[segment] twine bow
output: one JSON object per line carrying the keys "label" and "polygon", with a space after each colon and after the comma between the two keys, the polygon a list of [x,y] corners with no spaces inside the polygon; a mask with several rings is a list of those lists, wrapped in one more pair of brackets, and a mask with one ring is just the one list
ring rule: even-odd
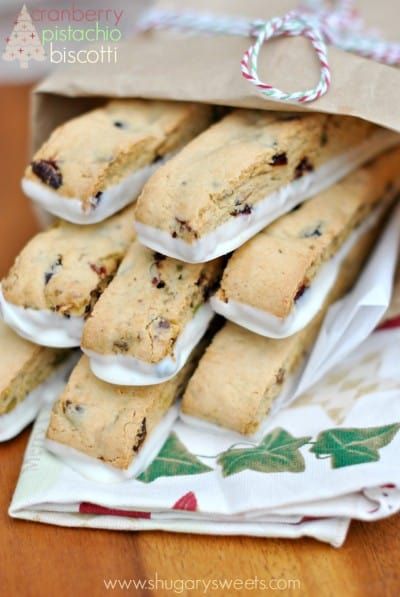
{"label": "twine bow", "polygon": [[[255,41],[243,55],[240,64],[243,77],[256,87],[263,96],[279,101],[295,103],[306,103],[316,100],[328,91],[331,81],[331,71],[328,60],[327,45],[332,45],[345,51],[354,53],[388,65],[400,65],[400,44],[384,42],[376,32],[365,29],[363,21],[358,15],[351,0],[331,0],[329,9],[324,0],[305,0],[298,10],[292,11],[281,17],[275,17],[268,21],[242,19],[189,12],[180,12],[153,10],[146,14],[139,24],[139,30],[144,31],[156,29],[177,29],[175,30],[253,37]],[[260,52],[264,44],[271,39],[282,36],[303,37],[309,40],[317,55],[320,66],[320,77],[316,86],[306,90],[289,93],[281,90],[261,80],[258,74],[258,64]]]}

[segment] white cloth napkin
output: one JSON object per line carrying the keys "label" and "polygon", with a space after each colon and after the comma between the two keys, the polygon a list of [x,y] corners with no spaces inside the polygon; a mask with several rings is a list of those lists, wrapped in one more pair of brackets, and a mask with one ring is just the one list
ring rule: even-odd
{"label": "white cloth napkin", "polygon": [[138,479],[106,484],[88,480],[43,449],[43,441],[49,414],[48,407],[43,410],[36,423],[27,449],[20,477],[9,511],[11,516],[58,525],[126,530],[159,529],[182,532],[279,537],[311,536],[339,547],[344,541],[351,519],[375,520],[400,511],[400,403],[398,389],[400,385],[400,328],[375,332],[306,393],[269,419],[262,439],[254,443],[233,432],[210,433],[177,420],[169,437],[157,457]]}

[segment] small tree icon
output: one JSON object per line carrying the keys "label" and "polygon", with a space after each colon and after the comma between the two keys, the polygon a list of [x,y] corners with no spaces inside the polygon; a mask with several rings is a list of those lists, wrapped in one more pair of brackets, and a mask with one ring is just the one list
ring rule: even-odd
{"label": "small tree icon", "polygon": [[18,60],[21,68],[28,68],[28,61],[34,59],[42,62],[45,58],[45,52],[35,27],[32,22],[31,18],[25,5],[23,5],[15,23],[15,25],[10,35],[6,40],[7,44],[2,57],[7,61]]}

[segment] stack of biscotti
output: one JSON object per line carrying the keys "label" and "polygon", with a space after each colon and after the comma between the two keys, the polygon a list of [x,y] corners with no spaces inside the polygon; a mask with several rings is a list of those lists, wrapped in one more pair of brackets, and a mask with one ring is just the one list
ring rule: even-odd
{"label": "stack of biscotti", "polygon": [[[328,306],[352,287],[400,189],[398,136],[358,119],[318,114],[293,114],[235,109],[211,126],[211,109],[204,106],[169,105],[171,114],[156,101],[152,117],[143,118],[144,102],[136,104],[141,117],[136,131],[143,145],[125,148],[123,135],[136,129],[118,101],[64,125],[67,134],[56,132],[38,152],[25,175],[24,188],[41,205],[74,223],[60,223],[29,243],[2,284],[1,305],[7,321],[19,333],[42,344],[63,334],[65,347],[80,344],[84,354],[53,409],[48,431],[48,448],[62,457],[96,461],[135,475],[139,458],[156,437],[175,399],[183,394],[182,412],[243,433],[252,433],[264,418],[273,399],[280,393],[288,377],[300,367],[317,334]],[[131,199],[138,194],[129,172],[157,163],[158,168],[149,177],[134,207]],[[105,138],[111,128],[110,145],[102,142],[91,151],[79,141],[83,125],[90,141]],[[229,321],[216,332],[207,334],[216,311]],[[104,155],[118,153],[115,165],[104,165]],[[187,116],[178,119],[178,106]],[[176,142],[181,127],[186,133]],[[104,219],[123,205],[125,209]],[[95,135],[90,126],[103,132]]]}
{"label": "stack of biscotti", "polygon": [[[395,149],[349,175],[340,182],[313,198],[299,209],[279,219],[234,253],[225,270],[218,290],[211,300],[215,310],[230,320],[214,338],[185,391],[182,406],[183,413],[247,434],[255,432],[277,398],[304,361],[317,335],[328,307],[346,293],[356,280],[400,191],[400,149]],[[230,382],[224,385],[218,382],[226,374]]]}
{"label": "stack of biscotti", "polygon": [[118,270],[120,264],[135,238],[133,203],[145,182],[153,172],[214,120],[213,108],[204,105],[131,99],[111,101],[99,108],[67,122],[55,130],[33,158],[24,175],[22,186],[27,195],[53,215],[61,217],[48,229],[36,235],[23,249],[0,286],[0,307],[3,320],[0,330],[1,365],[3,369],[0,411],[0,440],[12,437],[37,414],[42,394],[58,364],[70,354],[70,348],[80,346],[83,327],[96,302]]}
{"label": "stack of biscotti", "polygon": [[[270,253],[263,261],[264,247],[250,255],[253,244],[275,227],[284,227],[293,220],[293,243],[286,242],[286,260],[295,269],[302,265],[311,281],[310,262],[316,275],[318,265],[334,257],[328,282],[324,277],[321,295],[326,295],[336,276],[336,271],[353,241],[352,228],[368,229],[375,222],[366,221],[377,197],[360,207],[369,174],[361,170],[337,189],[334,185],[305,202],[301,209],[278,219],[257,236],[254,231],[263,225],[263,212],[256,211],[262,203],[270,214],[289,212],[300,205],[316,188],[327,187],[355,165],[398,141],[398,136],[356,119],[317,114],[298,115],[242,110],[235,110],[200,134],[152,176],[144,187],[135,209],[137,239],[128,252],[115,278],[97,303],[84,327],[81,347],[89,358],[92,371],[104,381],[119,384],[150,384],[165,381],[177,373],[209,323],[211,312],[207,299],[222,276],[222,285],[211,303],[217,311],[226,280],[232,278],[242,288],[255,288],[254,294],[265,294],[263,286],[269,285],[268,271],[275,280],[274,268],[281,273],[270,293],[274,302],[285,274],[277,261],[276,267],[268,262],[278,258]],[[325,232],[313,228],[323,225],[315,215],[324,204],[326,220],[336,210],[342,192],[356,196],[348,211],[338,212]],[[388,156],[375,167],[386,181],[394,178],[392,163],[398,158]],[[232,240],[237,248],[224,273],[226,245]],[[214,243],[206,259],[202,253],[203,241],[211,235]],[[240,233],[229,240],[226,236],[237,223],[243,229],[246,238]],[[305,280],[292,279],[298,299]],[[308,313],[308,321],[320,310],[322,299]],[[230,277],[231,264],[238,261],[243,252],[241,264]],[[221,315],[230,317],[227,308]],[[255,238],[244,243],[249,234]],[[388,188],[389,202],[393,199]]]}

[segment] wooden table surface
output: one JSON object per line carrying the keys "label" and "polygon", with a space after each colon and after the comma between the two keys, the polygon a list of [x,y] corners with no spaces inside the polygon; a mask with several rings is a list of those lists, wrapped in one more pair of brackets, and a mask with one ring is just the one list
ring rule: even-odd
{"label": "wooden table surface", "polygon": [[[373,523],[353,523],[346,545],[338,550],[313,540],[269,540],[241,537],[232,538],[182,535],[158,532],[121,532],[80,529],[68,529],[9,519],[7,511],[17,479],[30,430],[26,430],[21,436],[0,446],[0,594],[10,596],[57,596],[104,595],[110,592],[105,589],[103,580],[109,578],[161,578],[169,580],[190,579],[279,578],[300,580],[300,589],[276,591],[282,595],[290,594],[328,596],[394,596],[400,592],[400,516]],[[19,250],[37,228],[28,203],[19,190],[19,182],[27,157],[29,88],[11,86],[0,88],[0,154],[1,176],[0,223],[0,275],[4,274]],[[258,591],[224,590],[207,593],[217,595],[257,595]],[[176,594],[172,592],[132,589],[128,592],[146,596]],[[201,595],[201,591],[186,591],[183,595]]]}

